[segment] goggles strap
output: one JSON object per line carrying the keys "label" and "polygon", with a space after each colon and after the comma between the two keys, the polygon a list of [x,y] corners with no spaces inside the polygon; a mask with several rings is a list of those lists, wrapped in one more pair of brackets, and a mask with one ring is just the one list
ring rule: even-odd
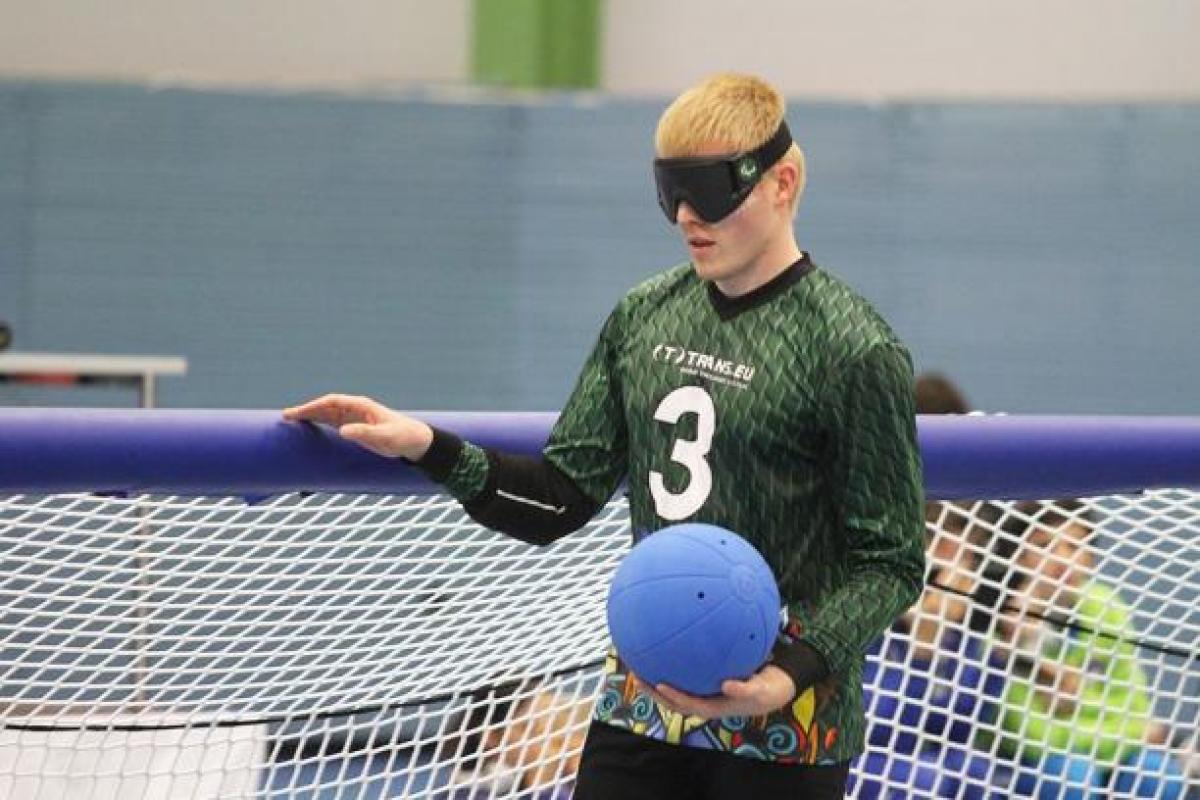
{"label": "goggles strap", "polygon": [[766,170],[775,165],[794,143],[785,120],[781,120],[780,125],[771,138],[755,149],[747,152],[736,158],[734,172],[742,186],[756,182]]}

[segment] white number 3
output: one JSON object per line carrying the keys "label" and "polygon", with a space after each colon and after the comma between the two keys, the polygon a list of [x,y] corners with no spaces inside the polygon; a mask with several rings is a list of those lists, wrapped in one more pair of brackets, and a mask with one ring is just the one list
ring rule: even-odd
{"label": "white number 3", "polygon": [[676,494],[666,488],[662,473],[652,470],[649,474],[649,482],[657,514],[664,519],[673,521],[684,519],[699,510],[707,499],[712,487],[712,473],[706,457],[710,450],[715,429],[715,407],[709,394],[702,387],[686,386],[672,391],[661,401],[654,414],[654,420],[676,424],[684,413],[697,414],[697,431],[695,440],[675,439],[671,459],[688,469],[689,481],[684,490]]}

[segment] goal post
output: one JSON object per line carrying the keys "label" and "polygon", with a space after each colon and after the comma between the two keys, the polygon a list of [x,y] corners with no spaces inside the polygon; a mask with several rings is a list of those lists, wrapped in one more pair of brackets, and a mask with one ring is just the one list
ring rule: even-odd
{"label": "goal post", "polygon": [[[363,494],[428,494],[438,489],[402,461],[379,457],[339,437],[325,426],[287,422],[276,411],[194,410],[52,409],[0,409],[1,448],[0,490],[9,493],[97,492],[260,497],[306,491],[343,492]],[[1200,487],[1200,417],[920,415],[918,427],[927,499],[1022,499],[1110,494],[1158,488]],[[410,412],[433,425],[450,429],[479,445],[521,454],[539,453],[557,416],[547,412]]]}
{"label": "goal post", "polygon": [[[318,426],[283,422],[277,412],[15,409],[0,413],[0,795],[23,798],[473,796],[566,797],[592,704],[605,699],[601,668],[607,645],[603,603],[608,580],[629,544],[627,509],[619,495],[583,530],[539,549],[478,527],[455,503],[403,462],[378,457]],[[1200,715],[1200,494],[1200,418],[975,416],[919,419],[928,508],[930,579],[925,595],[868,653],[868,750],[855,767],[855,792],[864,798],[892,791],[952,797],[984,789],[1020,794],[1059,784],[1132,797],[1200,785],[1189,773]],[[487,446],[528,453],[539,452],[555,416],[548,414],[417,414]]]}

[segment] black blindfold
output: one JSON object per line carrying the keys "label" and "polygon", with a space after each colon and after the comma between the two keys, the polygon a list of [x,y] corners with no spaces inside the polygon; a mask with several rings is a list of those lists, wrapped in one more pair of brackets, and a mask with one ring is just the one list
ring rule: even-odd
{"label": "black blindfold", "polygon": [[732,213],[744,202],[764,173],[787,152],[792,143],[792,138],[784,120],[769,141],[752,150],[726,157],[693,157],[654,159],[654,171],[659,204],[671,224],[676,224],[679,204],[686,201],[704,221],[715,223]]}

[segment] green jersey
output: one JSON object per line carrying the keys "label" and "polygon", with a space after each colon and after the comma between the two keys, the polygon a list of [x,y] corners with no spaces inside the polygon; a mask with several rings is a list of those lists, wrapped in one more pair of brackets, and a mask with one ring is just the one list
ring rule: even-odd
{"label": "green jersey", "polygon": [[[911,363],[906,349],[868,303],[831,275],[813,266],[807,256],[776,279],[745,296],[729,300],[684,264],[633,288],[610,315],[544,450],[545,458],[596,502],[603,503],[626,479],[634,539],[680,521],[710,522],[740,534],[756,547],[771,566],[787,606],[786,636],[802,639],[823,658],[831,674],[778,712],[754,719],[728,718],[708,721],[680,716],[640,693],[619,658],[611,652],[595,717],[604,722],[672,743],[723,750],[767,760],[818,764],[846,761],[862,750],[864,721],[861,682],[864,648],[918,597],[924,575],[921,474],[916,440]],[[480,483],[465,457],[456,470],[460,493]]]}

